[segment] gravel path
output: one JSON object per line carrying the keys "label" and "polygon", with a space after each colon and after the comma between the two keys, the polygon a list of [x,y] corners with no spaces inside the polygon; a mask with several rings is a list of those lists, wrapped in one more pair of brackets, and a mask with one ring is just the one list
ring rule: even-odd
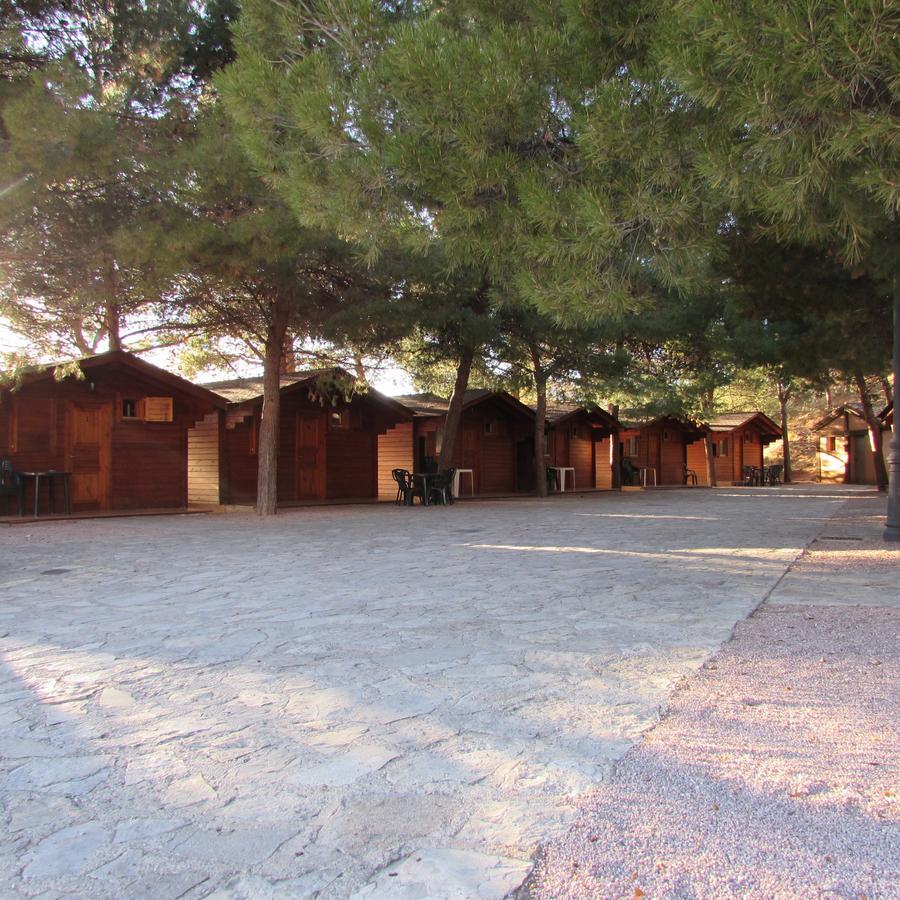
{"label": "gravel path", "polygon": [[[900,611],[897,607],[898,555],[872,543],[872,509],[853,502],[833,519],[823,533],[855,538],[874,559],[868,567],[857,558],[844,569],[829,542],[816,541],[757,614],[737,626],[733,641],[675,694],[665,718],[617,766],[612,777],[584,802],[577,822],[566,836],[549,845],[522,895],[532,897],[848,897],[900,897],[900,659]],[[828,581],[836,566],[840,575],[852,574],[866,605],[820,605],[853,602],[845,583]],[[797,604],[772,603],[782,596],[798,597]]]}

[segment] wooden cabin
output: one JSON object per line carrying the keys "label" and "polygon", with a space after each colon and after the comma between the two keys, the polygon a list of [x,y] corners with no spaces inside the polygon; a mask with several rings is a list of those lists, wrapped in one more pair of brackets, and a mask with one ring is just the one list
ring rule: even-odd
{"label": "wooden cabin", "polygon": [[[718,415],[707,423],[710,432],[717,484],[722,485],[742,484],[744,480],[744,467],[751,466],[759,468],[763,466],[764,450],[767,445],[781,438],[781,428],[771,419],[762,412],[740,412]],[[688,445],[687,466],[696,472],[699,484],[708,485],[709,479],[707,466],[705,440]]]}
{"label": "wooden cabin", "polygon": [[[705,442],[706,426],[685,420],[665,416],[642,422],[623,423],[623,430],[619,432],[621,458],[629,460],[634,469],[647,470],[647,485],[684,485],[686,481],[686,468],[695,468],[689,465],[689,451],[693,444],[703,448]],[[624,477],[622,483],[626,484]]]}
{"label": "wooden cabin", "polygon": [[[0,459],[10,459],[16,472],[70,472],[71,508],[75,512],[151,508],[178,508],[187,506],[187,432],[195,422],[227,405],[219,396],[126,352],[114,351],[78,360],[71,364],[79,373],[56,380],[56,365],[28,371],[16,386],[0,390]],[[42,478],[40,510],[48,507],[46,491],[55,490],[56,510],[63,510],[60,479]],[[25,510],[33,509],[34,478],[26,480]]]}
{"label": "wooden cabin", "polygon": [[581,406],[566,404],[556,404],[547,406],[546,415],[547,422],[545,455],[546,465],[574,468],[575,489],[611,489],[619,486],[614,476],[614,448],[621,426],[615,417],[601,409],[589,409]]}
{"label": "wooden cabin", "polygon": [[[471,469],[475,494],[505,494],[532,490],[534,486],[534,462],[533,441],[534,413],[516,398],[506,392],[481,389],[466,390],[455,457],[449,464],[454,468]],[[439,458],[443,437],[443,431],[449,402],[429,393],[396,398],[414,415],[411,427],[401,424],[383,437],[386,453],[380,469],[380,480],[386,484],[391,468],[398,467],[423,472],[427,458]],[[460,493],[464,496],[469,493],[469,475],[461,479]]]}
{"label": "wooden cabin", "polygon": [[[336,499],[373,499],[379,497],[379,438],[401,423],[411,423],[412,413],[401,404],[371,388],[363,392],[353,391],[353,378],[338,368],[285,374],[281,377],[278,461],[278,501],[285,504]],[[191,500],[197,503],[214,502],[231,505],[255,505],[257,493],[258,444],[263,398],[263,378],[259,377],[216,382],[205,385],[228,402],[224,414],[205,418],[190,434]]]}
{"label": "wooden cabin", "polygon": [[[851,403],[846,403],[833,410],[814,425],[812,430],[818,433],[817,450],[817,481],[862,484],[876,484],[874,461],[872,456],[869,431],[861,407]],[[890,444],[892,437],[893,407],[888,405],[879,416],[883,424],[883,449],[886,465],[889,464]]]}

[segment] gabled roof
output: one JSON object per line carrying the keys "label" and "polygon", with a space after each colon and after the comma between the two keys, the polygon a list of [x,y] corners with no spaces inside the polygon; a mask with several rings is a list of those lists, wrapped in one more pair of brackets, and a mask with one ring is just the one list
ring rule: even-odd
{"label": "gabled roof", "polygon": [[[253,406],[262,401],[264,390],[264,377],[260,375],[208,383],[204,386],[224,398],[230,407],[242,406]],[[282,395],[307,388],[323,377],[342,378],[352,382],[354,377],[339,367],[330,367],[283,374],[280,377],[280,390]],[[369,386],[364,392],[359,392],[356,396],[373,400],[389,408],[402,418],[409,419],[411,414],[405,405]]]}
{"label": "gabled roof", "polygon": [[[615,416],[599,407],[585,406],[574,404],[554,403],[548,405],[546,409],[546,421],[552,426],[558,425],[579,414],[583,414],[594,421],[594,423],[613,430],[619,429],[621,425]],[[536,411],[535,405],[531,405],[531,410]]]}
{"label": "gabled roof", "polygon": [[[513,412],[525,417],[533,417],[534,413],[531,409],[512,395],[504,391],[492,391],[488,389],[469,389],[464,393],[463,404],[463,410],[469,409],[487,401],[494,401],[508,408]],[[402,396],[394,398],[419,417],[436,417],[446,415],[450,401],[429,393],[422,393]]]}
{"label": "gabled roof", "polygon": [[22,375],[21,382],[25,384],[54,377],[55,368],[75,362],[86,376],[93,371],[105,369],[131,369],[149,380],[154,381],[173,393],[179,393],[203,405],[207,405],[213,408],[223,408],[227,405],[222,397],[203,386],[195,384],[181,377],[150,363],[127,351],[117,350],[65,362],[61,362],[35,367]]}
{"label": "gabled roof", "polygon": [[659,425],[669,424],[690,434],[703,435],[709,430],[705,424],[669,415],[643,418],[639,417],[632,417],[627,420],[621,420],[623,429],[636,430]]}
{"label": "gabled roof", "polygon": [[781,428],[770,418],[762,412],[741,412],[721,414],[710,419],[707,424],[711,432],[729,432],[752,423],[758,426],[763,433],[777,437],[781,437]]}
{"label": "gabled roof", "polygon": [[841,405],[834,409],[813,425],[812,430],[817,431],[828,426],[838,419],[843,417],[845,414],[853,416],[859,419],[863,422],[863,427],[865,427],[865,415],[860,405],[849,402]]}
{"label": "gabled roof", "polygon": [[[264,377],[260,376],[246,377],[204,383],[204,387],[218,394],[232,404],[253,401],[263,396],[264,384]],[[280,386],[282,391],[293,386],[307,384],[322,376],[334,375],[342,371],[334,368],[323,368],[293,373],[285,373],[280,376]]]}

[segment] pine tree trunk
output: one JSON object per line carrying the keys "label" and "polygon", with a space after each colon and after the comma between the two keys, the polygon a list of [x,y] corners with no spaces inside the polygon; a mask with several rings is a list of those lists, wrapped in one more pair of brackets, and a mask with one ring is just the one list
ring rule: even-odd
{"label": "pine tree trunk", "polygon": [[[883,534],[884,540],[894,543],[900,542],[900,429],[898,425],[897,409],[895,403],[889,463],[889,484],[886,521]],[[893,384],[892,397],[896,399],[900,382],[900,283],[895,272],[893,279]]]}
{"label": "pine tree trunk", "polygon": [[715,464],[715,459],[713,451],[713,442],[711,433],[707,433],[704,438],[705,458],[707,473],[708,483],[710,487],[717,487],[717,476]]}
{"label": "pine tree trunk", "polygon": [[532,374],[534,381],[536,393],[536,408],[533,435],[535,476],[535,491],[538,497],[547,497],[547,477],[545,459],[545,432],[547,397],[547,379],[542,367],[539,350],[536,344],[532,344],[530,348],[532,363]]}
{"label": "pine tree trunk", "polygon": [[472,366],[474,359],[474,348],[468,345],[462,352],[457,365],[456,376],[453,390],[445,419],[442,443],[439,458],[439,469],[445,469],[454,466],[457,442],[458,440],[465,393],[467,389]]}
{"label": "pine tree trunk", "polygon": [[354,354],[353,360],[354,362],[354,371],[358,382],[362,384],[367,384],[368,382],[367,374],[362,355]]}
{"label": "pine tree trunk", "polygon": [[[711,487],[717,487],[717,475],[716,471],[712,435],[708,430],[704,437],[705,460],[707,472],[708,485]],[[711,417],[713,409],[713,391],[705,391],[701,398],[701,413],[704,421],[708,421]]]}
{"label": "pine tree trunk", "polygon": [[280,366],[282,374],[292,374],[297,372],[297,355],[294,348],[294,338],[292,333],[286,331],[283,347],[283,352]]}
{"label": "pine tree trunk", "polygon": [[257,450],[258,456],[257,499],[256,511],[259,516],[269,516],[277,513],[277,453],[280,416],[280,382],[287,318],[283,302],[277,301],[272,305],[272,316],[268,325],[264,361],[264,387],[262,413]]}
{"label": "pine tree trunk", "polygon": [[789,386],[786,386],[780,378],[777,383],[777,392],[780,409],[783,449],[783,465],[784,469],[782,479],[784,484],[791,483],[792,478],[790,444],[789,438],[787,405],[789,400],[791,391]]}
{"label": "pine tree trunk", "polygon": [[122,349],[120,333],[120,314],[118,302],[118,287],[115,266],[114,262],[110,262],[105,273],[106,305],[104,319],[109,351],[118,351]]}
{"label": "pine tree trunk", "polygon": [[854,373],[854,380],[856,385],[870,437],[870,451],[872,455],[876,484],[879,491],[886,492],[888,487],[888,479],[883,450],[883,436],[881,423],[874,411],[862,371],[857,369]]}

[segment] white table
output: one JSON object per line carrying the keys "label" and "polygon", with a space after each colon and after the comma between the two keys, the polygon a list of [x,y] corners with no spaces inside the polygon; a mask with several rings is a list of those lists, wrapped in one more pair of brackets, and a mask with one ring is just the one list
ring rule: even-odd
{"label": "white table", "polygon": [[474,496],[474,475],[472,469],[464,468],[466,469],[457,469],[454,471],[452,487],[452,493],[454,497],[458,497],[460,488],[460,476],[463,474],[467,474],[470,479],[470,492],[471,496]]}
{"label": "white table", "polygon": [[573,492],[575,489],[575,471],[574,467],[561,467],[551,466],[550,469],[556,473],[557,481],[560,487],[560,492],[564,492],[566,488],[566,473],[571,471],[572,487]]}
{"label": "white table", "polygon": [[640,467],[639,472],[640,472],[641,482],[642,486],[646,487],[648,480],[648,473],[652,473],[653,483],[653,487],[658,485],[656,468],[652,467]]}

